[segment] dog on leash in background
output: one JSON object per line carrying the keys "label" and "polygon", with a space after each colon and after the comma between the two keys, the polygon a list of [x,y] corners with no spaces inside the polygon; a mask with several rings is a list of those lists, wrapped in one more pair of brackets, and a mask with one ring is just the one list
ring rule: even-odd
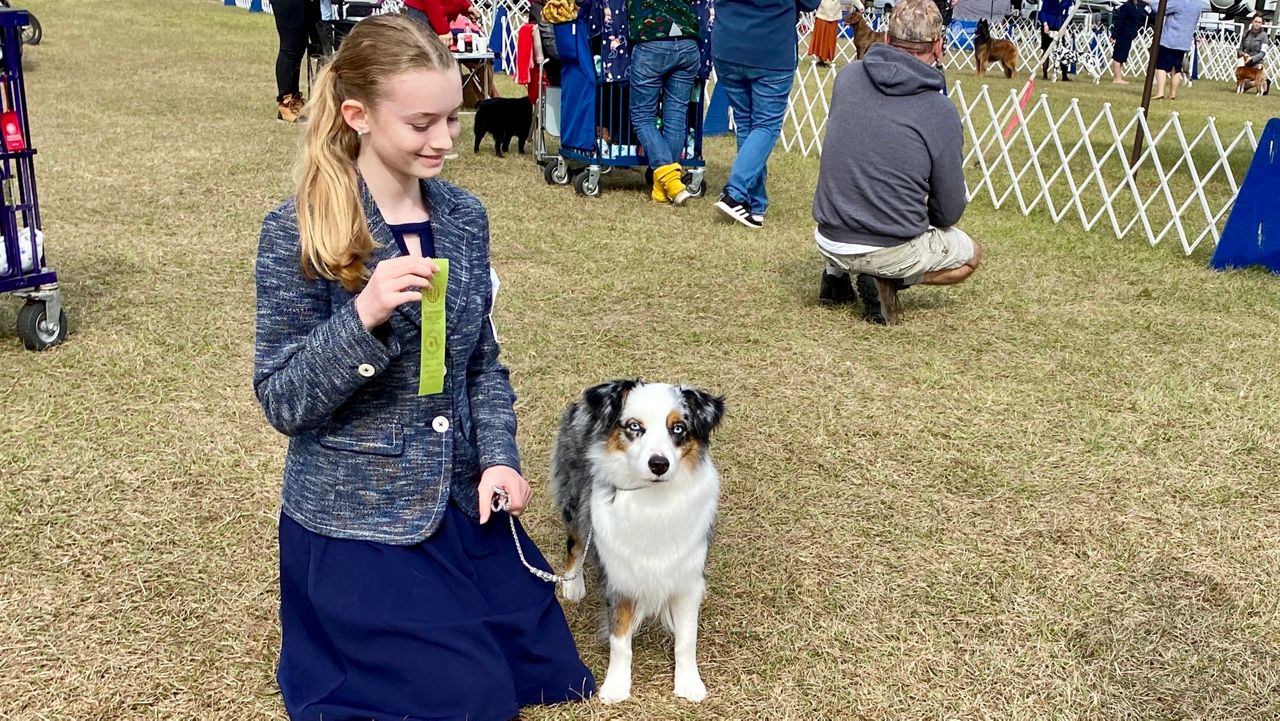
{"label": "dog on leash in background", "polygon": [[482,138],[487,134],[493,135],[497,157],[504,157],[504,152],[508,152],[512,138],[518,139],[518,152],[523,154],[531,131],[532,117],[532,105],[527,98],[493,98],[479,101],[476,108],[474,128],[474,152],[479,153]]}
{"label": "dog on leash in background", "polygon": [[854,42],[857,60],[862,59],[873,44],[884,42],[884,33],[873,31],[863,12],[855,8],[848,12],[844,18],[844,23],[854,29]]}
{"label": "dog on leash in background", "polygon": [[1017,66],[1018,59],[1017,48],[1014,43],[1006,39],[993,39],[990,34],[990,27],[987,20],[983,19],[978,21],[974,39],[974,54],[977,77],[983,77],[989,64],[995,62],[1002,66],[1006,78],[1011,78]]}
{"label": "dog on leash in background", "polygon": [[1240,57],[1235,68],[1236,94],[1243,94],[1253,89],[1258,96],[1263,96],[1267,82],[1264,66],[1260,65],[1250,67],[1245,64],[1246,58]]}
{"label": "dog on leash in background", "polygon": [[597,696],[606,703],[616,703],[631,697],[632,637],[643,619],[657,616],[675,637],[674,693],[696,703],[707,695],[695,660],[699,613],[705,590],[704,571],[718,505],[719,474],[709,454],[710,437],[724,415],[724,399],[701,390],[668,384],[648,384],[637,379],[612,381],[589,388],[565,410],[551,461],[550,491],[567,531],[568,557],[565,574],[574,577],[561,585],[565,600],[580,601],[586,592],[583,570],[587,553],[596,561],[607,610],[610,656],[608,670]]}

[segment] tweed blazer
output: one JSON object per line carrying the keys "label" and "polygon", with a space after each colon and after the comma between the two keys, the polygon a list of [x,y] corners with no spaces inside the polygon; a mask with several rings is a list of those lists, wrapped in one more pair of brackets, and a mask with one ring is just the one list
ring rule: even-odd
{"label": "tweed blazer", "polygon": [[[497,464],[519,468],[513,392],[489,318],[492,303],[487,214],[476,197],[442,180],[423,180],[437,256],[450,260],[445,300],[446,332],[444,392],[426,396],[417,395],[421,355],[421,305],[401,304],[374,334],[364,328],[354,308],[355,295],[336,281],[306,278],[302,273],[297,211],[292,199],[270,212],[264,220],[256,263],[257,295],[254,388],[269,423],[289,438],[282,493],[283,510],[303,526],[322,535],[397,544],[417,543],[434,533],[451,496],[469,514],[478,516],[478,472]],[[367,262],[369,267],[402,254],[366,187],[360,184],[365,215],[377,247]]]}

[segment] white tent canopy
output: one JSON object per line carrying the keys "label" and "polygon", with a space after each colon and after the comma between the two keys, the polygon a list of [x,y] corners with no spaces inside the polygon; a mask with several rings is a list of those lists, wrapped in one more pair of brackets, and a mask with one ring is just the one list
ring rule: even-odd
{"label": "white tent canopy", "polygon": [[1002,18],[1009,14],[1011,5],[1010,0],[953,0],[953,19],[970,20]]}

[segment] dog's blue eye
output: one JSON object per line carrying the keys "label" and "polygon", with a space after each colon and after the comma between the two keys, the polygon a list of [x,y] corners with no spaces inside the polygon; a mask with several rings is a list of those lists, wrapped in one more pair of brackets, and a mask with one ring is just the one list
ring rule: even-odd
{"label": "dog's blue eye", "polygon": [[636,421],[631,421],[626,426],[627,430],[632,433],[640,433],[643,431],[643,427]]}
{"label": "dog's blue eye", "polygon": [[671,426],[671,433],[676,436],[681,436],[685,434],[686,430],[685,425],[678,423]]}

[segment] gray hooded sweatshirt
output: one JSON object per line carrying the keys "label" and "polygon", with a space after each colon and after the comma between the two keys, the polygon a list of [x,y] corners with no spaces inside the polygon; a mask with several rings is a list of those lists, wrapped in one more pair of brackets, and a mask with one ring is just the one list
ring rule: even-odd
{"label": "gray hooded sweatshirt", "polygon": [[900,245],[924,233],[929,226],[948,227],[959,221],[967,204],[962,165],[963,134],[958,112],[950,100],[940,93],[945,83],[942,73],[905,52],[882,44],[874,44],[862,61],[849,64],[836,76],[812,212],[820,233],[830,241],[882,247]]}

